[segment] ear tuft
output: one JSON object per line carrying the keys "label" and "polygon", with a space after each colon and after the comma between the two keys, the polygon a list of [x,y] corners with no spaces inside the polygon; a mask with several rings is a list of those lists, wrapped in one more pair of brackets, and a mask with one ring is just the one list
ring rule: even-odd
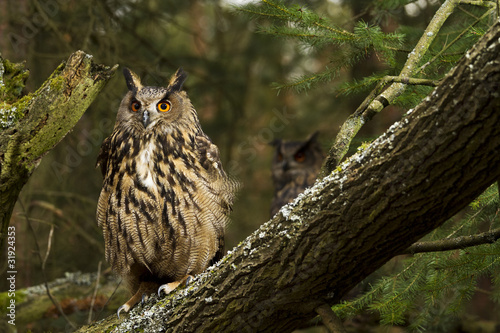
{"label": "ear tuft", "polygon": [[306,140],[308,142],[313,142],[317,141],[317,138],[319,134],[319,131],[315,131],[314,133],[310,134]]}
{"label": "ear tuft", "polygon": [[128,89],[133,92],[137,92],[139,90],[143,87],[141,81],[140,77],[129,69],[125,67],[123,69],[123,73],[125,78]]}
{"label": "ear tuft", "polygon": [[176,72],[171,78],[168,86],[169,90],[174,91],[179,91],[181,90],[184,83],[187,78],[188,74],[181,68],[179,68]]}
{"label": "ear tuft", "polygon": [[315,131],[315,132],[309,135],[304,142],[300,148],[300,149],[304,149],[307,147],[312,145],[312,144],[317,142],[317,138],[319,134],[319,131]]}

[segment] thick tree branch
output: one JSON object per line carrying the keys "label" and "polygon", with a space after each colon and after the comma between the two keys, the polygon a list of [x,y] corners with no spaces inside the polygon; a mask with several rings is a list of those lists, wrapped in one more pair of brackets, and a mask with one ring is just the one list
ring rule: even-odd
{"label": "thick tree branch", "polygon": [[196,277],[190,286],[157,301],[155,296],[152,301],[131,310],[129,317],[119,321],[113,316],[98,324],[83,328],[81,332],[102,332],[116,327],[117,331],[154,330],[193,332],[288,332],[314,317],[319,306],[339,302],[346,293],[379,267],[455,214],[500,177],[500,94],[500,23],[496,23],[467,54],[428,97],[400,122],[394,125],[382,136],[301,195],[292,203],[283,207],[278,214],[230,252],[216,265]]}
{"label": "thick tree branch", "polygon": [[[77,51],[70,56],[67,62],[60,65],[46,82],[33,94],[14,101],[11,94],[0,94],[6,99],[0,102],[2,113],[8,113],[12,123],[0,131],[0,220],[2,224],[0,236],[0,249],[7,230],[12,212],[20,191],[40,162],[41,158],[59,142],[72,129],[88,107],[114,73],[117,66],[111,68],[101,65],[94,64],[91,56],[81,51]],[[0,89],[4,78],[3,61],[0,57]]]}
{"label": "thick tree branch", "polygon": [[474,235],[457,237],[455,238],[438,240],[436,241],[418,242],[412,245],[408,248],[403,251],[402,254],[412,254],[426,252],[448,251],[486,244],[490,244],[496,242],[500,237],[500,228],[494,230]]}

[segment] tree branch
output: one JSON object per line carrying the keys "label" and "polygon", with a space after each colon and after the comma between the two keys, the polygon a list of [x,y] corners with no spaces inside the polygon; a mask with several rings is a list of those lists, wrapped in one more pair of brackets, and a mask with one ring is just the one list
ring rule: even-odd
{"label": "tree branch", "polygon": [[[77,51],[70,56],[67,62],[61,64],[35,93],[20,98],[4,92],[0,88],[0,98],[4,98],[0,103],[2,113],[7,114],[9,122],[1,125],[7,127],[0,132],[0,220],[2,224],[0,236],[0,249],[5,237],[14,205],[22,188],[45,154],[50,150],[72,129],[88,107],[114,73],[117,67],[110,68],[102,65],[94,64],[91,56],[81,51]],[[18,77],[6,78],[3,70],[5,61],[0,57],[0,82],[7,80],[6,86],[10,85],[8,81]],[[1,88],[5,88],[2,83]]]}
{"label": "tree branch", "polygon": [[315,309],[315,310],[321,318],[323,323],[331,333],[345,333],[347,332],[344,327],[342,321],[338,317],[332,310],[328,304],[324,303]]}
{"label": "tree branch", "polygon": [[41,266],[41,271],[43,278],[43,283],[45,287],[46,293],[49,298],[58,311],[68,324],[74,329],[76,328],[75,324],[67,317],[62,308],[60,304],[53,296],[50,290],[46,273],[45,268],[45,263],[43,259],[42,260],[40,245],[39,247],[37,236],[27,212],[22,202],[20,202],[22,208],[27,222],[30,230],[33,236],[36,249],[37,256],[39,259]]}
{"label": "tree branch", "polygon": [[[406,84],[402,82],[395,82],[382,92],[384,86],[382,82],[371,92],[369,96],[362,104],[346,121],[342,126],[328,155],[323,165],[319,178],[324,177],[336,168],[347,152],[351,141],[366,122],[388,105],[392,104],[396,98],[404,92]],[[408,57],[398,77],[408,79],[417,72],[417,66],[424,56],[446,20],[453,12],[455,8],[460,2],[457,0],[446,0],[438,10],[415,47]]]}
{"label": "tree branch", "polygon": [[457,237],[450,239],[444,239],[435,241],[419,242],[412,245],[408,248],[404,250],[401,254],[411,254],[427,252],[447,251],[459,249],[486,244],[490,244],[496,242],[500,237],[500,228],[494,230],[474,235]]}
{"label": "tree branch", "polygon": [[500,22],[497,22],[443,80],[439,86],[400,122],[395,124],[367,148],[355,155],[326,177],[307,190],[226,255],[220,262],[195,278],[187,288],[176,291],[160,300],[154,297],[143,306],[138,306],[131,310],[128,317],[118,321],[114,315],[100,323],[82,328],[79,332],[100,332],[112,329],[196,332],[224,331],[237,332],[273,331],[288,332],[316,316],[318,305],[338,303],[348,291],[389,260],[458,212],[500,177],[500,94]]}

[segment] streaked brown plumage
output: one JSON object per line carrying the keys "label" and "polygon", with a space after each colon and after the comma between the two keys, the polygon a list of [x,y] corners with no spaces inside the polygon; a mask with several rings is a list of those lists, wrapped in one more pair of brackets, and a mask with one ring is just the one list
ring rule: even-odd
{"label": "streaked brown plumage", "polygon": [[188,276],[200,273],[223,256],[224,248],[224,231],[237,185],[227,177],[221,165],[218,149],[202,130],[195,110],[185,92],[181,90],[187,75],[181,68],[173,75],[167,87],[142,86],[139,76],[125,68],[124,73],[129,91],[122,100],[118,113],[113,133],[103,142],[97,163],[101,168],[104,179],[97,210],[97,220],[104,233],[106,258],[113,270],[123,277],[134,296],[117,311],[127,311],[146,295],[158,290],[163,290],[167,293],[186,280]]}
{"label": "streaked brown plumage", "polygon": [[304,141],[290,141],[277,139],[271,143],[275,148],[272,164],[272,177],[275,189],[275,193],[271,207],[271,216],[274,216],[282,206],[292,201],[309,186],[313,185],[319,172],[324,159],[324,154],[320,145],[317,141],[318,132],[314,132]]}

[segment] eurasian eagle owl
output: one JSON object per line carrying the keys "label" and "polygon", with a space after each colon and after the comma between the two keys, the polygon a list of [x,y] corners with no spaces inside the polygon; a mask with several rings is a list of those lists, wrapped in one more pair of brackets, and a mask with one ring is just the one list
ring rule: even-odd
{"label": "eurasian eagle owl", "polygon": [[182,86],[188,74],[179,68],[166,87],[143,86],[139,77],[126,67],[123,72],[129,90],[121,102],[112,134],[104,140],[96,164],[101,167],[104,178],[97,210],[97,221],[103,232],[105,244],[105,255],[113,270],[123,277],[133,295],[118,311],[128,311],[146,295],[156,291],[169,292],[187,280],[189,276],[200,273],[224,255],[224,232],[237,184],[228,177],[222,167],[218,149],[202,130],[195,110]]}
{"label": "eurasian eagle owl", "polygon": [[319,172],[324,159],[324,155],[321,147],[317,140],[318,132],[315,132],[304,141],[289,141],[277,139],[271,143],[275,148],[272,164],[272,177],[275,189],[274,197],[271,206],[271,216],[274,216],[282,206],[290,202],[294,199],[309,186],[313,185],[316,178]]}

